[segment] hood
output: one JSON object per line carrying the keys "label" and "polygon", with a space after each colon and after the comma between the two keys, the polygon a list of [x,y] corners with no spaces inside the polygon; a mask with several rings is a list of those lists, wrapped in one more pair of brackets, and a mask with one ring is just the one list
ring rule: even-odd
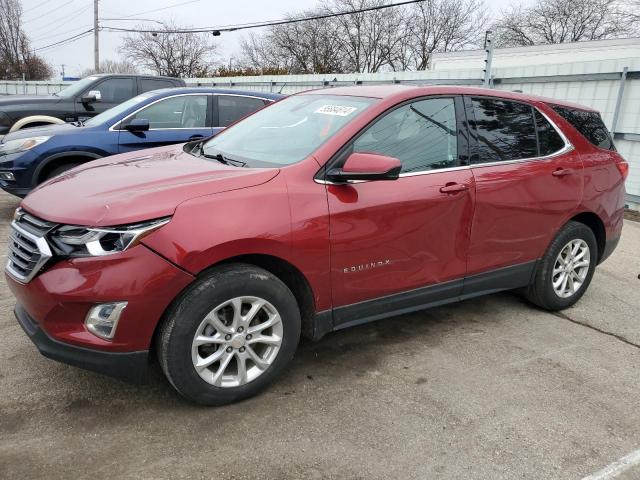
{"label": "hood", "polygon": [[6,142],[12,140],[40,136],[51,136],[72,134],[79,133],[84,128],[89,128],[87,127],[77,127],[71,124],[66,123],[64,124],[59,124],[36,127],[32,127],[10,133],[6,135],[2,138],[2,142]]}
{"label": "hood", "polygon": [[183,151],[181,144],[114,156],[90,162],[46,182],[31,192],[22,202],[22,207],[34,215],[53,222],[88,226],[108,226],[132,223],[172,215],[178,205],[191,198],[254,186],[267,182],[278,174],[279,169],[254,169],[228,166],[215,161],[195,157]]}
{"label": "hood", "polygon": [[58,103],[62,98],[50,95],[46,96],[36,95],[7,95],[0,97],[0,111],[4,111],[6,106],[19,105],[44,104],[53,104]]}

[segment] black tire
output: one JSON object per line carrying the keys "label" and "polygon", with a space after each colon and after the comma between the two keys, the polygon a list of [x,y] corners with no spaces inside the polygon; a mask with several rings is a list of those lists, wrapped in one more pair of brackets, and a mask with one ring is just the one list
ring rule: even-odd
{"label": "black tire", "polygon": [[[167,379],[181,395],[197,403],[207,405],[221,405],[245,399],[257,394],[275,380],[285,369],[293,357],[299,343],[301,327],[300,312],[294,295],[282,281],[267,271],[251,265],[243,264],[230,264],[215,268],[196,282],[175,301],[165,317],[157,338],[157,348],[160,365]],[[192,343],[198,328],[206,315],[222,303],[240,296],[255,296],[268,301],[280,314],[283,329],[280,349],[269,367],[255,379],[239,386],[219,387],[205,381],[197,372],[192,361]]]}
{"label": "black tire", "polygon": [[79,163],[66,163],[55,167],[47,173],[43,181],[47,181],[79,165]]}
{"label": "black tire", "polygon": [[[579,222],[569,221],[561,230],[553,240],[538,265],[533,282],[525,291],[526,298],[535,305],[550,311],[557,311],[570,307],[579,300],[588,288],[594,273],[598,256],[598,249],[596,239],[592,230],[587,226]],[[571,296],[564,298],[557,294],[553,287],[552,280],[552,272],[557,258],[562,249],[573,240],[583,240],[589,248],[590,261],[587,274],[581,286]]]}

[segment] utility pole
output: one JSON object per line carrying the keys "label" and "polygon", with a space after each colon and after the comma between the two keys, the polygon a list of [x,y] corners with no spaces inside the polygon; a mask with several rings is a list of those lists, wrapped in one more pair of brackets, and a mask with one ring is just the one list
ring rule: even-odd
{"label": "utility pole", "polygon": [[61,75],[63,80],[64,80],[65,74],[65,64],[62,64],[61,67]]}
{"label": "utility pole", "polygon": [[485,37],[484,48],[486,52],[485,66],[484,73],[483,86],[487,88],[491,88],[492,68],[493,49],[492,34],[492,30],[486,30]]}
{"label": "utility pole", "polygon": [[94,69],[97,74],[100,70],[99,47],[99,13],[98,4],[99,0],[94,0]]}

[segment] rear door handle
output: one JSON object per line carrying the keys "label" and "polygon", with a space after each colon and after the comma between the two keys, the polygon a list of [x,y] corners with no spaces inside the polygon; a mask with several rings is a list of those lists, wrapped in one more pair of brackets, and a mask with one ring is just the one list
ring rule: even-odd
{"label": "rear door handle", "polygon": [[563,168],[559,168],[555,170],[552,173],[553,176],[560,177],[572,174],[573,172],[573,170],[571,169]]}
{"label": "rear door handle", "polygon": [[441,193],[452,194],[468,190],[469,186],[465,184],[462,184],[451,182],[440,188],[439,190]]}

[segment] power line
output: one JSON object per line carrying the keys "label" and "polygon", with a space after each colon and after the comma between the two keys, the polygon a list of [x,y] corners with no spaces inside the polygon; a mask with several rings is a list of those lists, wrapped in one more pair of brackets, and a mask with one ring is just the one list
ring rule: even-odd
{"label": "power line", "polygon": [[[70,20],[74,19],[82,15],[89,10],[92,6],[86,6],[86,7],[78,11],[74,14],[70,16],[66,15],[66,16],[59,17],[54,20],[49,20],[49,24],[38,27],[32,30],[28,33],[32,36],[35,32],[39,32],[48,29],[48,34],[43,36],[39,36],[37,39],[33,39],[34,42],[40,39],[45,38],[51,33],[58,31],[63,28],[68,28]],[[64,20],[64,22],[51,30],[51,26],[57,23],[62,20]]]}
{"label": "power line", "polygon": [[56,46],[60,45],[66,42],[74,41],[78,39],[93,33],[93,28],[89,29],[80,33],[59,41],[37,48],[32,50],[32,52],[36,52]]}
{"label": "power line", "polygon": [[76,0],[70,0],[65,3],[52,10],[46,12],[36,17],[28,19],[23,21],[24,24],[29,23],[44,17],[59,10],[61,8],[74,2]]}
{"label": "power line", "polygon": [[188,1],[159,8],[136,13],[119,18],[107,19],[102,20],[117,20],[130,19],[137,16],[156,12],[174,8],[185,5],[202,1],[203,0],[190,0]]}
{"label": "power line", "polygon": [[49,3],[50,0],[46,0],[41,3],[40,3],[35,6],[23,11],[22,14],[35,10],[48,3]]}
{"label": "power line", "polygon": [[341,12],[335,12],[304,17],[271,21],[249,23],[245,24],[230,25],[215,27],[198,27],[186,29],[160,30],[135,29],[118,27],[104,26],[105,31],[118,32],[145,33],[159,34],[176,33],[206,33],[214,31],[221,32],[229,32],[255,28],[290,24],[336,17],[386,9],[399,6],[424,2],[426,0],[409,0],[396,3],[384,5],[380,5],[366,8]]}

